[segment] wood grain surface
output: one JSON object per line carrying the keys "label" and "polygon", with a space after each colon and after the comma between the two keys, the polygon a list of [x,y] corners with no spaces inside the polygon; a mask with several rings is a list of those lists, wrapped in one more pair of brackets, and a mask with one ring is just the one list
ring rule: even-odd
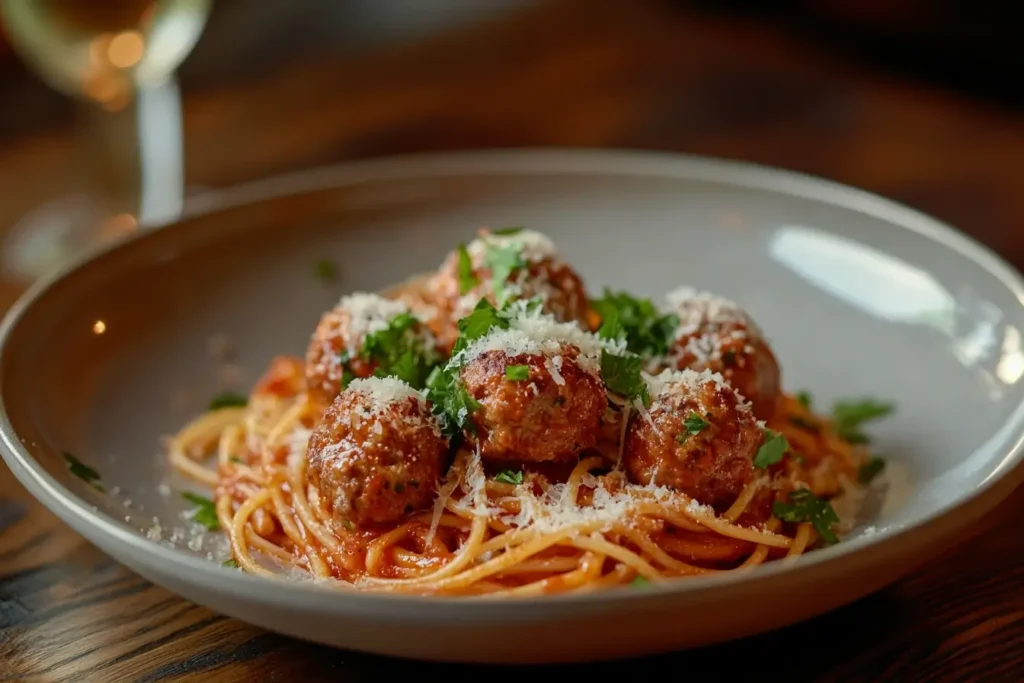
{"label": "wood grain surface", "polygon": [[[188,177],[192,184],[220,186],[311,165],[388,153],[476,147],[551,145],[666,149],[749,160],[826,176],[901,200],[959,226],[1019,266],[1024,266],[1024,122],[1020,113],[866,69],[808,35],[792,35],[784,27],[721,19],[680,10],[678,4],[651,0],[569,0],[544,4],[500,23],[350,61],[309,63],[269,72],[247,83],[189,95],[186,106]],[[335,651],[267,633],[194,606],[142,580],[89,545],[33,500],[0,466],[0,681],[355,681],[429,676],[480,681],[481,668],[413,663]],[[701,675],[703,669],[748,680],[827,681],[1024,681],[1024,536],[1016,522],[1024,516],[1024,490],[1020,490],[944,556],[890,589],[806,624],[738,643],[638,661],[529,673],[586,678],[602,672],[638,677]],[[12,141],[0,150],[0,226],[66,186],[71,139],[67,131],[51,131]],[[7,307],[19,289],[14,283],[0,283],[0,302]]]}

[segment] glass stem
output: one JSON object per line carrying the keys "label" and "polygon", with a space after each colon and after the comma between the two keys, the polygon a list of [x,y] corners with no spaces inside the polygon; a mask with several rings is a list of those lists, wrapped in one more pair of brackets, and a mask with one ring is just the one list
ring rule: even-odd
{"label": "glass stem", "polygon": [[80,157],[85,166],[81,171],[86,182],[87,192],[103,214],[111,217],[113,230],[121,232],[127,220],[143,229],[160,226],[174,220],[181,214],[184,197],[182,116],[178,84],[172,76],[162,82],[137,88],[128,104],[116,109],[83,102],[78,111],[82,134],[78,137],[85,149]]}

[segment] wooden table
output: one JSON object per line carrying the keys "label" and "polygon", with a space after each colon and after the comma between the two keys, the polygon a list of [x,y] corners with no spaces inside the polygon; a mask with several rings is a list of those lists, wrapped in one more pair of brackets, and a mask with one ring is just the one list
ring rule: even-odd
{"label": "wooden table", "polygon": [[[485,146],[550,145],[655,148],[746,159],[823,175],[907,202],[959,226],[1024,267],[1024,236],[1018,226],[1024,211],[1024,122],[1019,114],[867,70],[783,29],[683,13],[669,3],[567,0],[439,41],[345,62],[290,67],[243,86],[191,94],[187,101],[188,175],[193,184],[223,185],[308,165],[393,152]],[[0,681],[255,680],[348,681],[430,675],[479,680],[478,668],[419,664],[335,651],[266,633],[192,605],[144,581],[94,549],[31,499],[6,470],[0,467]],[[646,677],[667,666],[673,677],[697,674],[702,667],[751,680],[820,681],[1024,681],[1024,538],[1017,523],[1024,515],[1024,493],[1021,489],[948,554],[888,590],[809,623],[739,643],[642,661],[580,668],[558,674],[583,677],[602,671]],[[60,188],[71,140],[60,131],[23,139],[0,150],[1,224]],[[8,306],[18,287],[0,284],[2,304]]]}

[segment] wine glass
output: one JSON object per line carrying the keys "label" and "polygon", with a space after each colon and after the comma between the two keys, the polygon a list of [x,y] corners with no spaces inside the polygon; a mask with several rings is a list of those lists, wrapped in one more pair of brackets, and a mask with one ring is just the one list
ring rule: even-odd
{"label": "wine glass", "polygon": [[79,191],[52,201],[25,216],[11,229],[1,250],[7,276],[31,281],[85,248],[144,228],[162,225],[180,216],[184,201],[181,106],[174,72],[197,42],[208,17],[211,0],[0,0],[0,14],[16,53],[52,87],[76,99]]}

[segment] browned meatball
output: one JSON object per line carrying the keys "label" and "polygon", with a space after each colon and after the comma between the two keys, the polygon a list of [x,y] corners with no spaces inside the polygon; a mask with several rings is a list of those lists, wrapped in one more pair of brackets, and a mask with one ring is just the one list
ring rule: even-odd
{"label": "browned meatball", "polygon": [[374,294],[358,293],[343,297],[335,307],[322,316],[307,348],[305,372],[309,394],[322,404],[329,404],[341,390],[345,379],[372,377],[379,364],[379,360],[362,356],[364,342],[369,335],[386,330],[397,320],[404,317],[410,324],[402,336],[402,343],[414,345],[422,352],[424,363],[429,363],[436,355],[435,341],[426,326],[411,316],[409,306],[404,302],[387,299]]}
{"label": "browned meatball", "polygon": [[604,384],[596,375],[580,366],[578,348],[562,343],[554,353],[521,354],[511,355],[501,350],[487,350],[466,363],[461,370],[461,378],[468,392],[480,405],[471,417],[476,432],[473,438],[480,445],[481,457],[486,460],[538,462],[576,458],[581,452],[596,445],[607,400]]}
{"label": "browned meatball", "polygon": [[[496,306],[500,305],[496,291],[506,300],[541,298],[543,310],[563,322],[576,321],[585,326],[588,312],[588,298],[581,277],[560,258],[554,245],[548,237],[534,231],[523,230],[510,234],[493,234],[485,231],[466,248],[470,269],[465,273],[458,251],[451,253],[427,287],[440,312],[432,327],[442,347],[450,350],[457,335],[455,323],[470,313],[482,297]],[[514,265],[506,271],[505,281],[495,284],[493,271],[502,263]]]}
{"label": "browned meatball", "polygon": [[447,453],[448,445],[425,399],[406,384],[393,378],[356,379],[333,402],[311,434],[307,451],[309,480],[321,496],[329,513],[342,524],[359,526],[399,521],[410,512],[428,508],[432,503]]}
{"label": "browned meatball", "polygon": [[652,401],[646,415],[633,415],[627,430],[623,456],[624,465],[631,481],[646,485],[653,481],[657,485],[670,487],[720,511],[729,507],[755,476],[753,459],[764,439],[763,429],[746,402],[716,373],[685,370],[664,372],[650,380]]}
{"label": "browned meatball", "polygon": [[721,374],[740,394],[751,402],[755,413],[759,418],[767,420],[772,416],[781,390],[780,369],[774,354],[754,321],[734,302],[688,288],[679,288],[668,295],[671,312],[679,317],[680,321],[669,357],[671,367],[678,369],[708,370]]}

